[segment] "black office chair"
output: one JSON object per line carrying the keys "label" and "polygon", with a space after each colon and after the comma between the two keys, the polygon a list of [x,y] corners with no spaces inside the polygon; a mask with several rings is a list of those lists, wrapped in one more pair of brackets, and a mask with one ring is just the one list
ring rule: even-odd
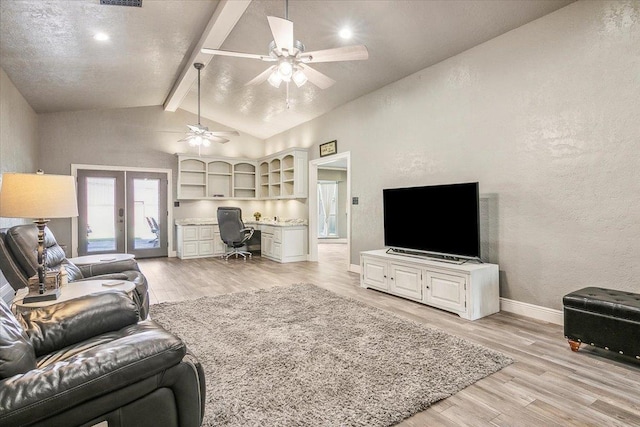
{"label": "black office chair", "polygon": [[147,242],[150,243],[154,243],[154,246],[157,246],[159,243],[159,232],[160,232],[158,224],[154,217],[145,217],[151,232],[155,235],[155,238]]}
{"label": "black office chair", "polygon": [[245,250],[241,250],[247,243],[254,233],[254,227],[245,227],[242,218],[241,209],[236,207],[219,207],[217,211],[217,216],[221,239],[231,250],[226,252],[222,257],[226,260],[233,255],[237,258],[239,254],[246,260],[247,254],[251,259],[252,253]]}

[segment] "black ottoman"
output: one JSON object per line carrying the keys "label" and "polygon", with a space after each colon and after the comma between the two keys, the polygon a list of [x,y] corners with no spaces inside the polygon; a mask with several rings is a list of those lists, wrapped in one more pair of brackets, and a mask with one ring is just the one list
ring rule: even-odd
{"label": "black ottoman", "polygon": [[572,350],[577,352],[582,342],[602,348],[640,359],[640,294],[596,287],[587,287],[563,296],[564,318],[564,333]]}

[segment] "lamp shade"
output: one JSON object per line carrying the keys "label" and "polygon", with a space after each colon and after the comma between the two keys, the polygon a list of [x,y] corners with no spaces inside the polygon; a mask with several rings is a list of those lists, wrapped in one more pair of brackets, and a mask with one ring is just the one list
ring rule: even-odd
{"label": "lamp shade", "polygon": [[37,219],[46,218],[64,218],[78,216],[75,180],[73,176],[60,175],[34,174],[6,173],[2,176],[2,184],[0,188],[0,217]]}

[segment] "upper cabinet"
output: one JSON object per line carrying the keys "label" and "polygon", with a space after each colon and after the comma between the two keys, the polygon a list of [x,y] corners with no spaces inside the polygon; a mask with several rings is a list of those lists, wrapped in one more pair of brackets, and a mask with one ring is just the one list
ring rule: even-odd
{"label": "upper cabinet", "polygon": [[256,162],[251,160],[243,159],[215,158],[200,157],[178,156],[178,199],[256,199]]}
{"label": "upper cabinet", "polygon": [[308,198],[308,154],[307,150],[301,149],[289,149],[273,155],[259,159],[259,197],[265,199],[283,199]]}
{"label": "upper cabinet", "polygon": [[283,151],[257,160],[207,157],[178,156],[178,199],[284,199],[307,198],[308,194],[308,154],[306,150],[296,148]]}
{"label": "upper cabinet", "polygon": [[178,199],[197,199],[207,197],[207,163],[199,158],[186,158],[179,158],[178,189]]}

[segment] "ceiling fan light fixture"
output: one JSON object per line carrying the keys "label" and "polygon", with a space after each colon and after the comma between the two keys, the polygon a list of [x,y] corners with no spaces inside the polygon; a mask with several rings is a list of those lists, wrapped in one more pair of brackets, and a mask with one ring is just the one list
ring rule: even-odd
{"label": "ceiling fan light fixture", "polygon": [[268,79],[269,84],[278,89],[280,85],[283,79],[282,78],[279,72],[276,68],[271,74]]}
{"label": "ceiling fan light fixture", "polygon": [[292,79],[297,86],[298,87],[300,87],[304,85],[307,81],[307,77],[302,70],[299,69],[293,74]]}
{"label": "ceiling fan light fixture", "polygon": [[291,79],[293,71],[293,65],[288,61],[285,60],[280,62],[278,66],[278,71],[280,78],[286,82],[289,82]]}

